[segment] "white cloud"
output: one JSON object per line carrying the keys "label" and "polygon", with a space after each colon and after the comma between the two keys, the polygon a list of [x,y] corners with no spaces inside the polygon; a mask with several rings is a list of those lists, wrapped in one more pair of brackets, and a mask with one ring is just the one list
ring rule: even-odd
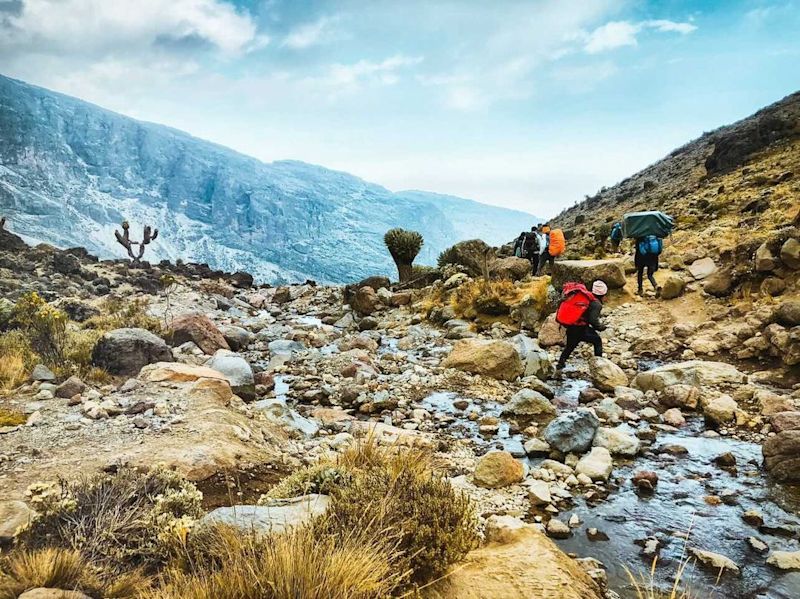
{"label": "white cloud", "polygon": [[106,0],[24,0],[20,14],[8,16],[0,36],[0,50],[13,52],[32,51],[45,54],[96,55],[101,51],[117,52],[136,49],[147,52],[159,46],[206,45],[228,55],[237,55],[264,45],[269,40],[258,34],[254,19],[223,0],[139,0],[135,3]]}
{"label": "white cloud", "polygon": [[584,50],[590,54],[594,54],[626,46],[634,46],[638,45],[637,35],[647,28],[660,32],[674,32],[682,34],[688,34],[696,30],[696,26],[690,23],[660,19],[658,20],[651,20],[635,23],[628,21],[611,21],[595,29],[585,36]]}
{"label": "white cloud", "polygon": [[303,24],[291,30],[285,37],[280,45],[292,49],[299,50],[341,39],[345,37],[343,33],[334,28],[339,19],[332,17],[324,16],[313,22]]}
{"label": "white cloud", "polygon": [[406,68],[419,64],[424,59],[418,56],[414,57],[402,55],[396,55],[379,62],[363,60],[350,64],[335,64],[330,67],[328,72],[321,78],[316,80],[330,86],[344,90],[365,82],[376,82],[387,85],[395,84],[398,80],[397,71]]}

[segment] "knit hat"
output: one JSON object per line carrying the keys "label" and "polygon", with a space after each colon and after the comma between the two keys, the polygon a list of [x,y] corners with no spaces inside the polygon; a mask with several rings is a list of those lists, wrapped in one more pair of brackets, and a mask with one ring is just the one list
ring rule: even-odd
{"label": "knit hat", "polygon": [[598,296],[602,296],[607,294],[608,288],[606,284],[602,280],[598,280],[593,283],[592,288],[592,294]]}

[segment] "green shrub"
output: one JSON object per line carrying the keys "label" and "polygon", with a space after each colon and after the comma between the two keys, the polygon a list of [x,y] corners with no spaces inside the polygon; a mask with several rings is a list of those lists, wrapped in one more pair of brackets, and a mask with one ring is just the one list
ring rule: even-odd
{"label": "green shrub", "polygon": [[151,568],[164,563],[176,546],[183,542],[194,521],[202,515],[201,504],[202,496],[196,488],[177,474],[163,469],[154,469],[144,474],[131,469],[123,469],[112,475],[102,474],[72,482],[33,485],[28,491],[30,502],[37,514],[28,527],[20,533],[18,540],[21,547],[32,550],[50,547],[76,550],[89,562],[112,572],[122,572],[138,567]]}
{"label": "green shrub", "polygon": [[121,328],[142,328],[159,335],[162,333],[162,325],[158,318],[148,315],[147,310],[149,303],[146,299],[128,300],[117,297],[110,297],[105,300],[101,306],[102,314],[89,318],[83,325],[85,329],[91,329],[103,332]]}
{"label": "green shrub", "polygon": [[353,474],[345,468],[326,462],[301,468],[282,480],[266,494],[261,497],[258,503],[265,503],[271,499],[290,498],[314,493],[321,494],[330,494],[335,490],[349,484],[352,480]]}
{"label": "green shrub", "polygon": [[24,332],[33,350],[37,353],[49,364],[57,365],[64,363],[67,338],[67,327],[68,319],[67,315],[49,304],[35,292],[31,292],[22,296],[13,308],[12,322]]}

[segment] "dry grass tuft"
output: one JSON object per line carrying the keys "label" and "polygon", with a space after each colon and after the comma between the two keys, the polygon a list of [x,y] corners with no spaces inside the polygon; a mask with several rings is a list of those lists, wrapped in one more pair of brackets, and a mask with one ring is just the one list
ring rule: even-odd
{"label": "dry grass tuft", "polygon": [[162,324],[159,319],[148,314],[147,309],[149,304],[146,299],[128,300],[116,297],[110,297],[101,304],[102,314],[90,318],[83,324],[83,328],[96,330],[102,333],[119,328],[141,328],[152,332],[158,335],[162,334]]}
{"label": "dry grass tuft", "polygon": [[10,331],[0,335],[0,390],[11,390],[26,382],[30,372],[39,360],[39,356],[33,351],[27,338],[21,331]]}
{"label": "dry grass tuft", "polygon": [[164,574],[164,586],[148,595],[148,599],[329,599],[376,599],[391,595],[401,580],[393,571],[392,549],[381,541],[351,534],[338,537],[318,537],[307,527],[293,529],[280,535],[262,537],[219,526],[206,536],[201,553],[206,559],[194,557],[186,569],[172,567]]}
{"label": "dry grass tuft", "polygon": [[20,412],[10,410],[2,408],[0,408],[0,426],[18,426],[26,423],[27,419],[26,415]]}

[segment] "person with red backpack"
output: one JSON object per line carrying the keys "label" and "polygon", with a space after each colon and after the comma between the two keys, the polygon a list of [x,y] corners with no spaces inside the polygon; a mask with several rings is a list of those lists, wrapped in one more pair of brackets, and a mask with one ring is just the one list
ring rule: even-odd
{"label": "person with red backpack", "polygon": [[581,283],[565,283],[563,290],[564,297],[556,313],[556,321],[566,328],[566,344],[557,364],[557,375],[563,370],[569,357],[581,342],[592,343],[595,356],[603,356],[602,340],[598,333],[607,327],[599,320],[602,309],[602,303],[608,291],[607,285],[599,279],[593,283],[591,292]]}

